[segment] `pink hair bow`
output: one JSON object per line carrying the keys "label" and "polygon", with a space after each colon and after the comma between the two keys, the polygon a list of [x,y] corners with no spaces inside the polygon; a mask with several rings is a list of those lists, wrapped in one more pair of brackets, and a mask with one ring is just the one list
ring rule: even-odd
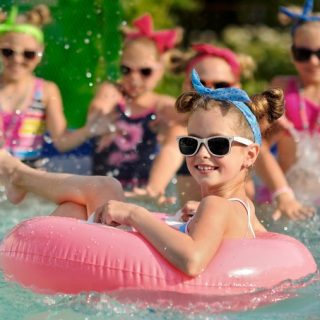
{"label": "pink hair bow", "polygon": [[219,48],[209,44],[194,44],[192,47],[198,54],[193,58],[190,61],[187,66],[186,71],[188,73],[190,73],[195,64],[206,57],[210,56],[214,57],[218,57],[224,59],[230,66],[232,70],[232,71],[236,77],[240,77],[241,67],[240,69],[240,64],[237,57],[231,50],[224,48]]}
{"label": "pink hair bow", "polygon": [[133,25],[136,27],[137,31],[130,31],[126,32],[126,37],[129,39],[133,39],[141,37],[145,37],[148,38],[156,43],[158,49],[162,53],[174,47],[176,43],[177,39],[177,31],[172,29],[168,30],[158,31],[153,31],[153,23],[152,18],[150,14],[146,14],[141,17],[133,21]]}

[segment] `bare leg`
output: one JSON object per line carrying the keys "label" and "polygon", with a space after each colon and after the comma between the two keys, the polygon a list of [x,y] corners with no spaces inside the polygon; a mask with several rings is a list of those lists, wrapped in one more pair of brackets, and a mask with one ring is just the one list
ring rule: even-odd
{"label": "bare leg", "polygon": [[88,216],[86,207],[83,206],[72,202],[67,202],[59,205],[50,215],[57,216],[69,217],[83,220],[87,220]]}
{"label": "bare leg", "polygon": [[111,199],[124,201],[123,191],[119,182],[115,179],[109,177],[95,176],[81,176],[69,174],[51,173],[41,171],[30,168],[11,156],[6,151],[0,150],[0,179],[4,182],[8,199],[13,203],[17,203],[22,200],[27,192],[31,192],[58,204],[69,202],[82,206],[86,209],[87,215],[91,214],[95,209]]}

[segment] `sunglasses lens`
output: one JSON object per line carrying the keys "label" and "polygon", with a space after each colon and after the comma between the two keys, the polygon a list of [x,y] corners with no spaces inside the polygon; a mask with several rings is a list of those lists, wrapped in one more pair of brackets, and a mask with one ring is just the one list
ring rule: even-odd
{"label": "sunglasses lens", "polygon": [[152,76],[151,75],[153,71],[151,68],[142,68],[141,70],[140,68],[141,75],[145,76],[146,77]]}
{"label": "sunglasses lens", "polygon": [[207,80],[200,79],[201,84],[205,86],[205,87],[217,89],[222,88],[228,88],[232,86],[230,83],[221,81],[222,82],[205,81]]}
{"label": "sunglasses lens", "polygon": [[131,71],[132,70],[128,67],[124,65],[121,65],[120,70],[123,76],[124,75],[129,75]]}
{"label": "sunglasses lens", "polygon": [[23,52],[23,55],[25,59],[32,60],[36,57],[37,53],[35,51],[31,51],[27,50]]}
{"label": "sunglasses lens", "polygon": [[14,55],[14,51],[12,49],[8,48],[2,48],[1,51],[2,56],[8,58]]}
{"label": "sunglasses lens", "polygon": [[232,86],[227,82],[218,82],[216,83],[215,84],[215,89],[224,88],[228,88]]}
{"label": "sunglasses lens", "polygon": [[197,149],[198,145],[198,141],[195,139],[191,137],[183,137],[179,139],[179,149],[182,155],[189,156],[194,154]]}
{"label": "sunglasses lens", "polygon": [[223,156],[229,153],[230,147],[230,140],[224,137],[214,137],[208,140],[208,146],[211,153],[217,156]]}
{"label": "sunglasses lens", "polygon": [[294,59],[297,61],[308,61],[310,58],[313,52],[309,49],[305,48],[292,47],[292,51]]}

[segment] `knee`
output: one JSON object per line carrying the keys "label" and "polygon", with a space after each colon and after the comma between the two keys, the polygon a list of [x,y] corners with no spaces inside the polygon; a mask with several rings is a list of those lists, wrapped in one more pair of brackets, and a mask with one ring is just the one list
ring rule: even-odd
{"label": "knee", "polygon": [[112,177],[104,176],[95,176],[94,179],[94,188],[97,193],[98,194],[102,194],[108,198],[115,200],[118,200],[123,201],[124,199],[124,194],[123,189],[120,182],[116,179]]}

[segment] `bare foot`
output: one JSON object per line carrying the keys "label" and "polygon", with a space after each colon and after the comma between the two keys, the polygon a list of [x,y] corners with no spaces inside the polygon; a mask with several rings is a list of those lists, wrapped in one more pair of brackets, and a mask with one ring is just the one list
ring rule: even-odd
{"label": "bare foot", "polygon": [[0,149],[0,183],[4,185],[6,195],[9,201],[15,204],[20,203],[24,198],[27,192],[20,188],[18,186],[15,181],[17,181],[16,172],[19,167],[26,166],[16,158],[12,156],[6,151],[4,149]]}

